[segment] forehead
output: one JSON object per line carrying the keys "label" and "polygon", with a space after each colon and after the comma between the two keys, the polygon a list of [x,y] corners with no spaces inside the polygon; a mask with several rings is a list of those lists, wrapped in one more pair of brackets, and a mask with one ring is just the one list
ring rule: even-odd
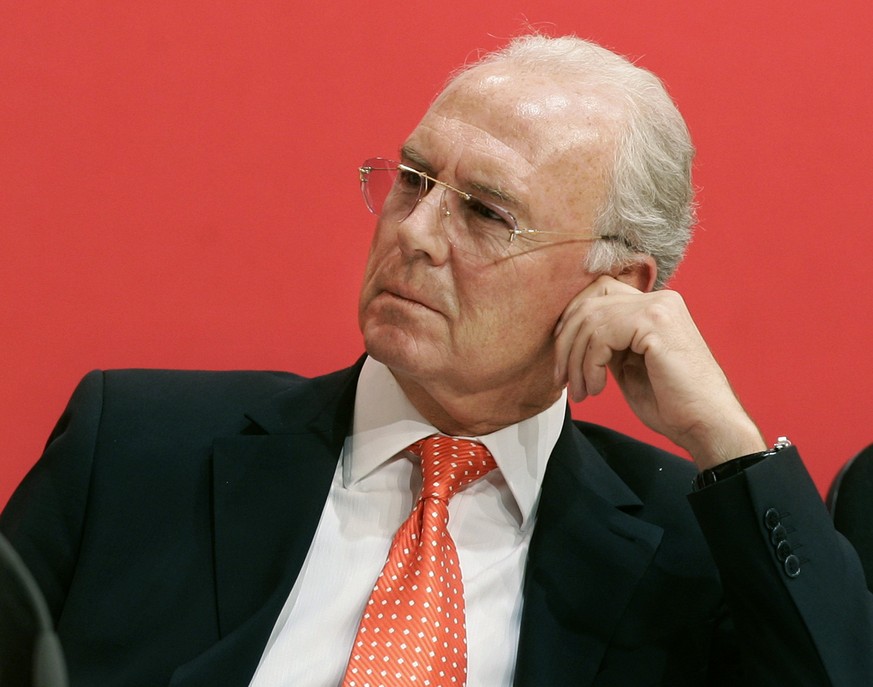
{"label": "forehead", "polygon": [[611,158],[619,112],[603,89],[563,77],[519,70],[509,63],[476,67],[458,77],[437,98],[407,140],[404,148],[415,152],[432,173],[446,175],[459,183],[471,182],[500,187],[523,196],[553,189],[565,195],[574,192],[573,183],[568,180],[568,170],[572,170],[572,179],[585,185],[604,177],[605,166]]}
{"label": "forehead", "polygon": [[604,87],[586,83],[584,79],[519,69],[510,62],[476,67],[456,78],[436,99],[412,134],[410,140],[423,136],[442,136],[441,145],[456,153],[471,145],[478,151],[507,153],[533,165],[540,165],[549,160],[577,152],[587,152],[593,149],[606,151],[613,139],[621,113]]}

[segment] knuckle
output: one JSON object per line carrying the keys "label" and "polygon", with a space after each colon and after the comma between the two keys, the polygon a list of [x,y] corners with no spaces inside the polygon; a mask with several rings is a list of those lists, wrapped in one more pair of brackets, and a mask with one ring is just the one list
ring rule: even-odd
{"label": "knuckle", "polygon": [[654,303],[649,306],[647,313],[648,319],[656,326],[662,325],[672,319],[672,308],[666,306],[666,304],[660,303]]}
{"label": "knuckle", "polygon": [[683,308],[685,307],[684,300],[679,292],[671,290],[662,290],[654,293],[655,297],[656,295],[655,301],[663,304],[671,308],[677,308],[675,307]]}
{"label": "knuckle", "polygon": [[653,323],[657,325],[663,324],[674,319],[677,313],[681,312],[685,309],[684,301],[680,294],[674,291],[668,291],[664,290],[656,293],[649,303],[646,311],[648,316]]}

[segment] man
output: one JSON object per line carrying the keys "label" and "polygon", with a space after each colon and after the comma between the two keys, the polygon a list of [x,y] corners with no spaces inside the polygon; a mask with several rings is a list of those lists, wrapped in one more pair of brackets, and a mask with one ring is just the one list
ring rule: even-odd
{"label": "man", "polygon": [[[873,680],[873,609],[856,555],[835,533],[793,446],[769,449],[734,395],[677,295],[660,289],[683,255],[692,219],[691,146],[681,119],[657,79],[607,51],[578,39],[528,36],[462,72],[449,83],[402,145],[397,162],[375,157],[361,167],[362,191],[378,220],[361,293],[359,317],[368,357],[349,370],[312,380],[271,373],[191,373],[120,371],[85,377],[40,461],[9,503],[1,525],[41,583],[69,658],[72,684],[273,685],[449,684],[488,685],[863,685]],[[432,622],[405,612],[413,628],[396,625],[402,651],[384,657],[391,671],[368,666],[371,610],[416,578],[399,575],[392,538],[433,480],[422,441],[434,435],[465,438],[492,463],[447,501],[451,559],[452,592],[462,589],[455,646],[422,651],[415,638],[430,636]],[[608,430],[568,419],[565,387],[578,400],[602,390],[609,369],[639,417],[689,452],[695,466]],[[403,672],[409,663],[421,664],[423,680]],[[686,500],[695,473],[698,489]]]}

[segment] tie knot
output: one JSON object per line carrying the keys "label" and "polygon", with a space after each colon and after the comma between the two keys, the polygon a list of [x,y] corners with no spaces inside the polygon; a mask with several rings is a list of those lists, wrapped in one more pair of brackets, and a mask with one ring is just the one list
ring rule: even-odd
{"label": "tie knot", "polygon": [[419,441],[409,447],[410,451],[421,457],[421,466],[423,481],[421,498],[437,498],[447,501],[457,490],[483,476],[497,466],[489,450],[479,442],[439,435],[435,435]]}

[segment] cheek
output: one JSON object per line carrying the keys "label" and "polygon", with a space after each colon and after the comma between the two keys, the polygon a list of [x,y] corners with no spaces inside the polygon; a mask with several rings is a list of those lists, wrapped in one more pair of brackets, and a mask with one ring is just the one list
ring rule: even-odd
{"label": "cheek", "polygon": [[554,328],[570,301],[594,280],[595,276],[584,270],[584,254],[578,254],[574,251],[562,259],[554,259],[544,264],[538,264],[536,269],[518,274],[510,290],[505,291],[504,297],[509,297],[512,306],[511,319],[516,327],[524,328],[528,336],[540,340],[551,337]]}
{"label": "cheek", "polygon": [[361,294],[362,300],[366,294],[368,287],[371,286],[374,280],[379,273],[385,260],[391,249],[391,245],[386,236],[387,232],[380,230],[379,226],[377,223],[370,245],[364,271]]}
{"label": "cheek", "polygon": [[469,342],[488,343],[491,351],[509,354],[531,345],[539,347],[543,338],[550,335],[553,323],[549,323],[554,309],[559,308],[553,319],[555,323],[566,302],[559,307],[546,302],[548,296],[554,297],[554,290],[542,284],[542,279],[535,276],[543,270],[531,270],[523,263],[511,262],[485,269],[475,267],[469,270],[459,270],[456,262],[456,282],[461,310],[456,337]]}
{"label": "cheek", "polygon": [[369,274],[372,265],[377,256],[386,252],[388,244],[387,237],[387,232],[380,227],[381,221],[375,226],[369,247],[366,270]]}

